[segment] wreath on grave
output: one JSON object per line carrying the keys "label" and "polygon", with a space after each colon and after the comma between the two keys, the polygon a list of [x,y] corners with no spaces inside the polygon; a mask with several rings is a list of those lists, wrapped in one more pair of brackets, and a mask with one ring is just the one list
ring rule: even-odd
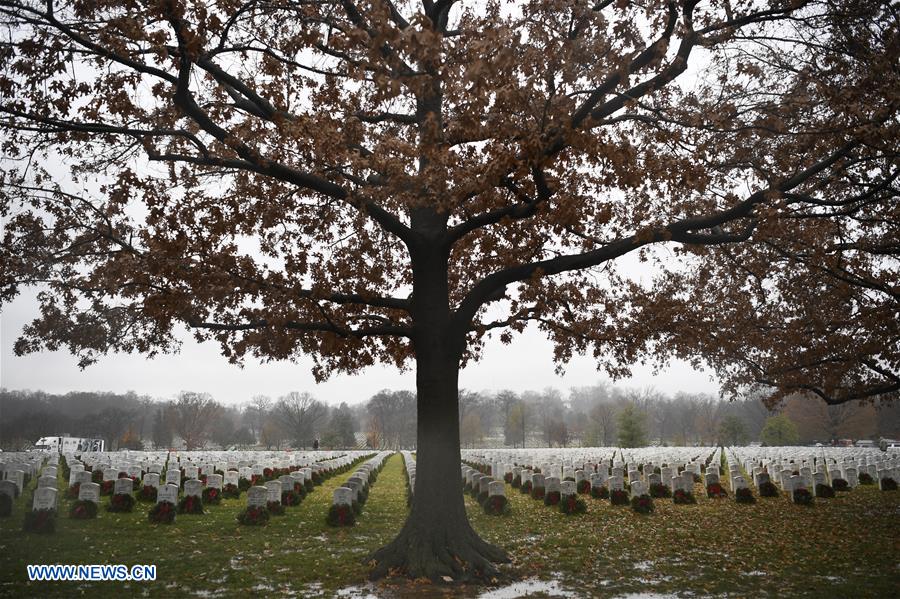
{"label": "wreath on grave", "polygon": [[533,487],[531,491],[531,497],[534,499],[544,499],[546,490],[545,491],[545,487],[541,486],[542,487]]}
{"label": "wreath on grave", "polygon": [[628,493],[623,489],[615,489],[609,492],[609,497],[612,505],[627,505],[629,501]]}
{"label": "wreath on grave", "polygon": [[220,503],[222,498],[222,491],[217,488],[207,487],[202,490],[202,499],[203,503],[212,505]]}
{"label": "wreath on grave", "polygon": [[865,472],[859,474],[858,480],[861,485],[873,485],[875,481],[871,475]]}
{"label": "wreath on grave", "polygon": [[598,499],[609,499],[609,492],[606,486],[600,486],[598,487],[591,487],[590,493],[593,498]]}
{"label": "wreath on grave", "polygon": [[580,494],[586,494],[590,493],[591,488],[589,480],[585,479],[578,483],[576,491]]}
{"label": "wreath on grave", "polygon": [[285,514],[285,509],[280,501],[268,501],[267,504],[267,508],[270,514],[273,515],[280,516]]}
{"label": "wreath on grave", "polygon": [[521,486],[521,475],[517,475],[512,478],[511,486],[514,488],[520,488]]}
{"label": "wreath on grave", "polygon": [[192,495],[186,495],[178,502],[178,513],[183,514],[202,514],[204,513],[202,501],[200,497]]}
{"label": "wreath on grave", "polygon": [[632,510],[640,514],[647,514],[653,512],[654,506],[651,496],[643,493],[642,495],[633,497],[630,501]]}
{"label": "wreath on grave", "polygon": [[77,499],[80,491],[80,483],[75,483],[69,487],[66,491],[66,498],[71,499]]}
{"label": "wreath on grave", "polygon": [[792,498],[794,503],[800,505],[811,505],[813,501],[813,496],[808,490],[803,488],[792,490]]}
{"label": "wreath on grave", "polygon": [[100,492],[102,496],[110,495],[113,493],[115,481],[113,480],[109,480],[101,482]]}
{"label": "wreath on grave", "polygon": [[[261,484],[262,475],[251,475],[251,477],[248,482],[247,487],[248,488],[251,486],[257,486]],[[242,491],[247,489],[244,489],[242,486]],[[241,479],[242,482],[245,479]]]}
{"label": "wreath on grave", "polygon": [[727,493],[723,487],[718,483],[712,483],[707,486],[707,494],[708,498],[723,498],[727,497]]}
{"label": "wreath on grave", "polygon": [[825,484],[820,484],[815,485],[815,492],[817,497],[826,499],[835,497],[835,493],[834,489],[830,486]]}
{"label": "wreath on grave", "polygon": [[326,522],[328,525],[337,527],[352,526],[355,522],[356,515],[352,507],[345,504],[332,504],[326,518]]}
{"label": "wreath on grave", "polygon": [[562,513],[568,515],[586,512],[587,508],[586,504],[583,499],[579,498],[576,493],[572,495],[568,495],[559,501],[559,508]]}
{"label": "wreath on grave", "polygon": [[12,510],[12,498],[4,493],[0,495],[0,517],[10,517]]}
{"label": "wreath on grave", "polygon": [[138,499],[141,501],[156,501],[156,495],[158,491],[153,485],[144,485],[138,493]]}
{"label": "wreath on grave", "polygon": [[282,499],[281,501],[283,505],[291,507],[296,506],[300,504],[301,500],[300,496],[292,489],[287,490],[282,492]]}
{"label": "wreath on grave", "polygon": [[478,493],[477,498],[476,498],[478,503],[483,506],[486,502],[488,499],[488,492],[489,491],[485,490],[483,491]]}
{"label": "wreath on grave", "polygon": [[225,498],[235,499],[239,498],[241,493],[241,489],[237,485],[231,484],[226,484],[223,489],[222,494]]}
{"label": "wreath on grave", "polygon": [[504,482],[507,484],[512,484],[513,479],[513,475],[512,472],[507,472],[504,476]]}
{"label": "wreath on grave", "polygon": [[96,518],[98,510],[97,504],[92,501],[86,500],[77,500],[70,506],[69,513],[69,517],[73,519],[91,519]]}
{"label": "wreath on grave", "polygon": [[263,471],[263,475],[262,475],[265,480],[269,480],[272,478],[273,474],[273,469],[271,468],[264,468]]}
{"label": "wreath on grave", "polygon": [[23,526],[23,530],[27,532],[42,533],[51,533],[55,532],[56,516],[56,510],[50,509],[43,509],[39,510],[32,510],[26,511]]}
{"label": "wreath on grave", "polygon": [[[301,501],[306,497],[307,493],[305,486],[302,482],[296,481],[294,483],[294,491],[297,495]],[[408,486],[408,481],[407,484]]]}
{"label": "wreath on grave", "polygon": [[532,482],[530,481],[526,481],[522,483],[521,484],[519,488],[519,489],[522,494],[529,494],[530,496],[532,489]]}
{"label": "wreath on grave", "polygon": [[319,472],[314,470],[312,473],[311,481],[313,486],[317,486],[323,483],[323,479],[322,475]]}
{"label": "wreath on grave", "polygon": [[775,484],[770,481],[766,481],[759,485],[759,495],[762,497],[775,497],[779,496],[779,491]]}
{"label": "wreath on grave", "polygon": [[170,524],[174,522],[176,511],[176,506],[170,502],[166,501],[160,501],[155,504],[148,513],[149,522],[161,524]]}
{"label": "wreath on grave", "polygon": [[[315,485],[315,483],[310,479],[308,478],[304,480],[304,486],[306,490],[307,493],[314,491]],[[314,475],[312,476],[315,476],[315,472]]]}
{"label": "wreath on grave", "polygon": [[673,502],[676,504],[692,504],[696,503],[696,499],[692,493],[681,489],[676,489],[673,494]]}
{"label": "wreath on grave", "polygon": [[735,491],[735,498],[736,502],[741,503],[754,503],[755,499],[750,488],[748,487],[741,487]]}
{"label": "wreath on grave", "polygon": [[844,492],[850,490],[849,483],[844,479],[840,478],[836,478],[832,480],[832,485],[833,489],[837,492]]}
{"label": "wreath on grave", "polygon": [[122,494],[113,494],[106,509],[110,512],[131,512],[135,503],[134,497],[130,494],[126,494],[122,493]]}
{"label": "wreath on grave", "polygon": [[495,495],[488,498],[483,505],[484,512],[489,515],[506,515],[510,513],[510,507],[509,502],[505,496],[501,495]]}
{"label": "wreath on grave", "polygon": [[254,506],[250,507],[247,507],[237,514],[236,520],[241,524],[248,525],[265,525],[269,520],[269,512],[267,508],[258,506]]}
{"label": "wreath on grave", "polygon": [[662,483],[651,483],[649,490],[649,495],[653,498],[667,498],[671,497],[671,491],[668,486]]}
{"label": "wreath on grave", "polygon": [[897,482],[892,478],[886,477],[881,479],[881,491],[896,491],[898,488]]}
{"label": "wreath on grave", "polygon": [[559,500],[562,499],[562,494],[558,491],[550,491],[544,494],[544,505],[559,505]]}
{"label": "wreath on grave", "polygon": [[92,482],[97,483],[102,483],[103,481],[103,475],[102,471],[98,470],[96,471],[91,471],[92,473]]}

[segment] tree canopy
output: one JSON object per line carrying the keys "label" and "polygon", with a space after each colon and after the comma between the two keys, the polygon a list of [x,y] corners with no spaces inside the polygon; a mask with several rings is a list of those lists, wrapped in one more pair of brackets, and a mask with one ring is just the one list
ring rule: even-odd
{"label": "tree canopy", "polygon": [[[900,390],[898,303],[898,19],[895,7],[875,0],[546,0],[465,2],[454,0],[161,0],[157,2],[0,0],[0,14],[8,33],[0,54],[0,128],[4,132],[1,213],[7,223],[0,251],[0,301],[7,302],[28,286],[39,286],[40,313],[15,345],[17,353],[68,347],[85,366],[107,351],[171,352],[183,327],[219,343],[229,360],[314,358],[317,378],[383,363],[417,367],[419,477],[410,519],[391,549],[376,556],[378,574],[395,567],[434,578],[490,572],[502,553],[482,542],[466,524],[461,495],[447,486],[459,468],[458,370],[479,355],[487,334],[508,343],[531,322],[552,338],[560,365],[577,352],[591,352],[612,376],[624,375],[634,361],[676,356],[714,367],[728,393],[764,384],[774,401],[801,389],[834,404]],[[652,265],[646,277],[621,264],[629,254]]]}
{"label": "tree canopy", "polygon": [[[464,360],[477,356],[485,333],[503,327],[502,340],[534,321],[554,339],[559,360],[592,349],[614,375],[644,353],[708,360],[731,389],[757,381],[785,390],[808,388],[832,401],[898,390],[897,271],[897,15],[878,2],[480,2],[300,1],[268,2],[49,2],[2,0],[0,7],[10,38],[0,56],[4,143],[2,300],[9,301],[25,285],[42,284],[41,313],[16,346],[18,353],[67,346],[87,365],[105,351],[172,351],[178,325],[219,342],[229,359],[317,357],[317,376],[380,362],[404,364],[411,358],[412,248],[428,244],[448,256],[447,291],[452,317],[468,330]],[[665,244],[670,249],[653,284],[641,285],[616,270],[614,258]]]}

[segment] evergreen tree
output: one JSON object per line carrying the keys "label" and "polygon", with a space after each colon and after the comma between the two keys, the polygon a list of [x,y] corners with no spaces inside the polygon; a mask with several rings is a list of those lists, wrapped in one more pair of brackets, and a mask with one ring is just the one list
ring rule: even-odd
{"label": "evergreen tree", "polygon": [[619,445],[626,448],[646,446],[646,435],[645,414],[637,409],[633,404],[627,403],[619,413],[617,417],[618,425],[618,435]]}
{"label": "evergreen tree", "polygon": [[796,426],[790,418],[783,414],[769,417],[760,435],[760,439],[764,446],[779,446],[794,445],[798,443],[799,439],[799,434]]}

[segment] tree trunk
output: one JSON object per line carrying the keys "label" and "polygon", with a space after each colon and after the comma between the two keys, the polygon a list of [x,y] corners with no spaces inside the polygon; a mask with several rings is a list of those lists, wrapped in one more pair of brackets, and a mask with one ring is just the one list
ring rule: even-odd
{"label": "tree trunk", "polygon": [[509,561],[504,551],[483,541],[471,527],[466,514],[462,490],[458,405],[458,360],[432,360],[417,358],[418,422],[417,473],[412,506],[405,525],[395,540],[372,555],[376,565],[371,575],[373,579],[387,575],[390,570],[397,570],[413,578],[426,577],[439,582],[447,575],[455,580],[490,577],[498,573],[492,562]]}
{"label": "tree trunk", "polygon": [[413,343],[416,356],[417,402],[417,474],[412,505],[405,525],[395,539],[369,557],[376,563],[370,578],[377,579],[395,571],[413,578],[425,577],[438,582],[449,576],[455,580],[484,579],[497,575],[493,562],[509,561],[503,550],[482,540],[472,528],[466,514],[461,481],[461,468],[458,384],[459,366],[465,342],[465,331],[450,318],[446,254],[435,252],[413,260],[414,296],[412,310],[414,325]]}

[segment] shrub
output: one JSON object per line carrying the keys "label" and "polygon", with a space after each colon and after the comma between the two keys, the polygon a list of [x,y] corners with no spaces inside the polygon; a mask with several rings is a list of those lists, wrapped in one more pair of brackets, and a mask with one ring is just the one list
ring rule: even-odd
{"label": "shrub", "polygon": [[567,495],[559,501],[559,508],[562,513],[567,515],[585,512],[587,508],[584,500],[579,497],[576,493],[575,495]]}
{"label": "shrub", "polygon": [[609,492],[606,486],[601,486],[597,487],[591,487],[591,497],[598,499],[605,499],[609,498]]}
{"label": "shrub", "polygon": [[510,513],[510,506],[506,497],[502,495],[495,495],[490,497],[484,502],[483,506],[484,512],[489,515],[506,515]]}
{"label": "shrub", "polygon": [[612,490],[609,494],[610,500],[612,505],[627,505],[629,502],[629,498],[627,492],[623,490]]}
{"label": "shrub", "polygon": [[743,487],[735,490],[735,498],[736,502],[741,503],[755,503],[755,498],[751,490],[749,487]]}
{"label": "shrub", "polygon": [[236,518],[240,524],[249,525],[265,525],[269,520],[269,511],[264,507],[252,506],[254,507],[248,507],[239,512]]}
{"label": "shrub", "polygon": [[673,494],[673,502],[676,504],[692,504],[696,503],[696,500],[691,492],[684,491],[683,489],[676,489]]}
{"label": "shrub", "polygon": [[23,530],[27,532],[32,532],[42,534],[49,534],[55,532],[56,516],[56,510],[47,509],[41,510],[32,510],[26,511],[23,526]]}
{"label": "shrub", "polygon": [[174,521],[177,507],[169,501],[160,501],[153,506],[148,513],[149,522],[161,524],[170,524]]}
{"label": "shrub", "polygon": [[638,513],[643,514],[651,513],[654,509],[652,498],[646,494],[633,497],[630,502],[632,510]]}
{"label": "shrub", "polygon": [[759,495],[762,497],[775,497],[779,496],[779,491],[775,484],[770,481],[768,481],[759,485]]}
{"label": "shrub", "polygon": [[667,498],[671,497],[671,492],[670,488],[666,485],[662,483],[654,483],[650,485],[649,492],[651,498]]}
{"label": "shrub", "polygon": [[793,490],[792,494],[792,498],[794,503],[800,505],[811,505],[813,501],[813,496],[808,490],[803,488]]}
{"label": "shrub", "polygon": [[72,518],[76,520],[89,520],[97,517],[97,504],[86,499],[77,499],[69,508],[69,518]]}
{"label": "shrub", "polygon": [[831,498],[835,497],[835,493],[834,489],[830,486],[825,484],[817,484],[815,488],[816,496],[820,498]]}
{"label": "shrub", "polygon": [[181,499],[178,504],[178,513],[183,514],[203,514],[204,512],[201,498],[193,495],[188,495]]}
{"label": "shrub", "polygon": [[134,497],[130,494],[114,494],[110,499],[110,501],[106,509],[110,512],[131,512],[135,503]]}
{"label": "shrub", "polygon": [[355,522],[355,513],[351,506],[344,504],[333,504],[330,508],[326,518],[327,524],[331,526],[352,526]]}

